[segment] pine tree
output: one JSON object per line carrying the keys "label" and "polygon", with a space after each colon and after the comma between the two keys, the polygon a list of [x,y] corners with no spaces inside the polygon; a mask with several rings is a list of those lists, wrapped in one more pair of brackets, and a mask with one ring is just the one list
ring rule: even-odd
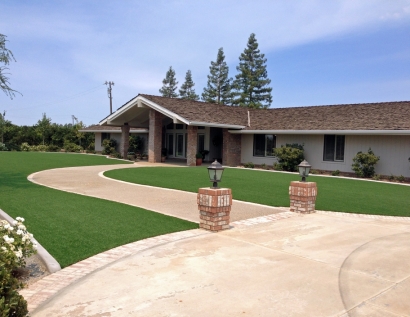
{"label": "pine tree", "polygon": [[195,94],[194,85],[195,85],[192,79],[192,75],[190,70],[188,70],[185,77],[185,81],[180,90],[179,89],[180,97],[183,99],[198,100],[199,98],[199,96]]}
{"label": "pine tree", "polygon": [[177,83],[175,76],[175,72],[172,68],[172,66],[171,65],[168,71],[167,70],[166,76],[162,82],[163,84],[162,88],[159,91],[163,97],[175,98],[179,95],[176,93],[178,81]]}
{"label": "pine tree", "polygon": [[248,40],[247,46],[239,58],[240,60],[239,66],[237,66],[238,73],[234,81],[235,95],[235,99],[233,100],[233,104],[251,108],[269,108],[272,102],[272,98],[271,94],[272,88],[268,86],[271,81],[268,77],[266,67],[266,62],[267,60],[263,54],[261,54],[258,48],[258,44],[254,34],[252,33]]}
{"label": "pine tree", "polygon": [[226,63],[223,48],[218,49],[217,59],[216,62],[211,61],[210,71],[210,75],[208,75],[208,79],[207,86],[202,94],[202,99],[207,102],[210,102],[220,104],[231,104],[232,100],[232,94],[231,90],[232,86],[232,78],[228,78],[229,68]]}

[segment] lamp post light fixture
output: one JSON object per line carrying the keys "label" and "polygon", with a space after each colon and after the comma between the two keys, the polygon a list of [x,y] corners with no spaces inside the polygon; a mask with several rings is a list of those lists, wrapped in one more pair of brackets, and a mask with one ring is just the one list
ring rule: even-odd
{"label": "lamp post light fixture", "polygon": [[298,165],[299,173],[299,174],[302,178],[301,182],[306,182],[306,177],[308,177],[310,171],[311,165],[305,160],[304,160]]}
{"label": "lamp post light fixture", "polygon": [[216,160],[206,169],[208,169],[209,177],[211,182],[213,182],[213,184],[211,188],[215,189],[218,188],[218,182],[222,181],[221,180],[224,169],[224,167]]}

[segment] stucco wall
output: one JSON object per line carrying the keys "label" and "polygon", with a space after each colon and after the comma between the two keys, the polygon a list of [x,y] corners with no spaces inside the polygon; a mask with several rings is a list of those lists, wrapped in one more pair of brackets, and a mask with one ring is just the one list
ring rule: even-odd
{"label": "stucco wall", "polygon": [[[410,136],[364,136],[346,135],[345,140],[345,151],[344,162],[327,162],[323,161],[323,145],[324,139],[323,135],[277,135],[276,142],[276,146],[279,147],[288,143],[295,143],[304,144],[305,154],[306,160],[311,164],[313,169],[330,170],[339,170],[343,172],[353,172],[351,168],[353,158],[358,151],[366,152],[370,147],[377,156],[380,156],[380,160],[376,166],[376,174],[391,175],[410,177],[410,164],[408,160],[410,156]],[[253,157],[253,135],[242,135],[242,152],[241,163],[251,162],[258,164],[263,164],[272,165],[275,159],[267,157]]]}

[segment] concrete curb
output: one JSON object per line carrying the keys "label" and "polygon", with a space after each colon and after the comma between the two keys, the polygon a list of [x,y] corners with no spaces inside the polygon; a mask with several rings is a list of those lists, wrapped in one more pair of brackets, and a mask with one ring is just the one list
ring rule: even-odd
{"label": "concrete curb", "polygon": [[[41,260],[47,268],[47,269],[50,273],[54,273],[60,270],[61,270],[61,266],[59,264],[48,252],[37,240],[33,238],[33,242],[37,244],[37,254]],[[11,223],[15,220],[2,210],[0,208],[0,219],[3,219],[7,221],[11,224]]]}

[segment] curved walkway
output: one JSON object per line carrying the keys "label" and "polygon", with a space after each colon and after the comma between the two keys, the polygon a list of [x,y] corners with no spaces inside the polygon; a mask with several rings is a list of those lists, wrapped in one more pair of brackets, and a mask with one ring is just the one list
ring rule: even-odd
{"label": "curved walkway", "polygon": [[[410,269],[408,258],[410,251],[410,218],[403,218],[324,212],[308,215],[298,215],[285,211],[270,215],[244,220],[244,216],[238,216],[238,221],[232,223],[233,229],[214,234],[198,229],[143,240],[119,247],[97,255],[50,275],[21,292],[28,301],[32,317],[61,316],[267,316],[410,316],[410,304],[407,297],[410,292]],[[65,179],[59,184],[69,191],[77,191],[97,197],[110,180],[98,181],[83,174],[80,189],[72,187],[74,182]],[[36,181],[46,182],[44,171],[32,177]],[[159,197],[151,195],[151,199],[156,206]],[[194,217],[188,212],[186,218]],[[92,185],[93,189],[85,190]]]}
{"label": "curved walkway", "polygon": [[[136,163],[132,165],[110,165],[79,167],[61,168],[42,171],[30,175],[28,179],[33,182],[41,185],[69,192],[105,199],[143,208],[194,222],[199,222],[199,216],[195,193],[149,186],[128,183],[104,177],[102,172],[114,169],[133,168],[152,166],[160,166],[160,164],[141,163]],[[278,208],[233,200],[231,215],[231,221],[243,220],[260,216],[273,214],[289,210],[289,208]],[[163,166],[173,166],[168,164],[161,164]]]}

